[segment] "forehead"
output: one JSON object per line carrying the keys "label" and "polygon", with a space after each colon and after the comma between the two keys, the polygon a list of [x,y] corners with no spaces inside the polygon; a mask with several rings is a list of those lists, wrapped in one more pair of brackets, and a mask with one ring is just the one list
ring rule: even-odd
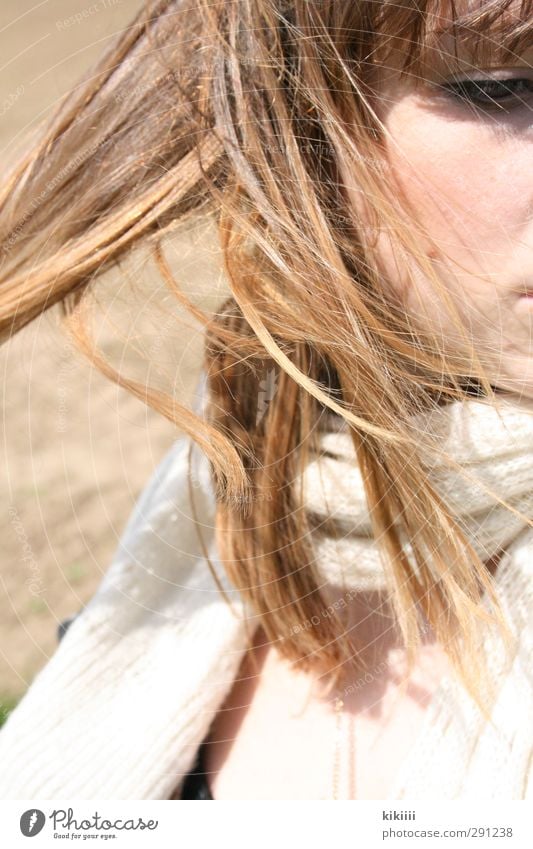
{"label": "forehead", "polygon": [[472,59],[480,58],[499,57],[504,61],[532,46],[533,26],[533,0],[436,0],[428,14],[427,46],[448,55],[464,53],[470,55]]}
{"label": "forehead", "polygon": [[449,75],[497,65],[508,66],[524,62],[533,68],[533,0],[438,0],[429,0],[425,3],[415,0],[403,0],[411,11],[406,25],[400,27],[399,5],[392,6],[389,20],[381,19],[384,26],[380,45],[373,54],[370,103],[381,120],[397,96],[419,91],[425,87],[426,81],[445,78]]}
{"label": "forehead", "polygon": [[529,13],[531,5],[530,0],[483,0],[431,0],[427,4],[427,11],[434,21],[438,29],[445,29],[455,21],[460,24],[464,20],[476,27],[476,20],[500,20],[504,17],[524,20]]}
{"label": "forehead", "polygon": [[378,70],[377,77],[390,73],[395,74],[399,71],[413,79],[423,78],[437,66],[457,69],[457,66],[480,67],[489,64],[508,64],[520,58],[529,50],[533,61],[533,0],[429,0],[425,3],[406,0],[402,6],[388,6],[389,11],[384,14],[378,27],[381,32],[380,44],[374,55]]}

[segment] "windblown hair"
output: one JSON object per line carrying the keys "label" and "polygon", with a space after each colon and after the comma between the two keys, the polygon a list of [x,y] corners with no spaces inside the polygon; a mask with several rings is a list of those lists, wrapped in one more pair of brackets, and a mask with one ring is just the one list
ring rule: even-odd
{"label": "windblown hair", "polygon": [[[450,309],[465,344],[448,351],[446,340],[413,322],[379,267],[375,233],[386,231],[398,259],[442,289],[419,238],[430,239],[392,179],[385,179],[385,128],[374,111],[376,70],[386,66],[390,48],[399,48],[405,60],[401,71],[416,80],[436,41],[436,20],[466,45],[475,64],[489,57],[508,62],[530,39],[530,1],[523,2],[519,14],[509,17],[510,0],[493,0],[459,17],[453,3],[316,0],[160,0],[149,4],[119,36],[93,70],[66,97],[36,143],[5,182],[0,194],[0,339],[5,340],[55,304],[80,350],[105,374],[178,425],[209,456],[217,498],[217,526],[228,577],[258,613],[267,638],[300,669],[313,670],[335,683],[348,666],[361,669],[361,646],[336,613],[323,617],[324,599],[316,573],[306,516],[295,507],[291,485],[307,461],[328,416],[342,417],[350,430],[363,476],[376,542],[394,570],[391,603],[412,664],[420,641],[419,606],[468,690],[486,713],[488,705],[479,637],[488,623],[500,625],[503,639],[511,638],[489,573],[428,481],[420,455],[420,433],[414,437],[407,423],[413,412],[474,394],[494,404],[497,397],[457,310]],[[115,370],[92,342],[84,317],[92,281],[142,243],[149,247],[170,290],[205,327],[205,366],[210,404],[203,416]],[[208,216],[216,222],[231,296],[211,315],[191,303],[177,286],[163,250],[165,234]],[[400,543],[399,530],[407,532],[422,577],[419,583]],[[256,416],[259,393],[268,379],[275,388],[263,416]],[[301,621],[318,621],[312,629],[294,628]],[[362,221],[360,198],[368,211]]]}

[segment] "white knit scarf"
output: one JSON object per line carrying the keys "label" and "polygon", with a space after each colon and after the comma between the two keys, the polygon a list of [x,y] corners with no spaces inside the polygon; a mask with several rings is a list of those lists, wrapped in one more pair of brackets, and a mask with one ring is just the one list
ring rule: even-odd
{"label": "white knit scarf", "polygon": [[[436,455],[423,455],[432,482],[457,517],[478,555],[486,562],[514,540],[527,523],[499,503],[483,486],[487,486],[521,512],[533,519],[533,402],[526,399],[518,401],[501,393],[498,409],[481,401],[469,400],[466,404],[454,403],[412,416],[409,421],[416,435],[430,434],[439,449],[446,453],[474,478],[466,478]],[[365,497],[363,478],[358,465],[351,437],[344,420],[327,415],[328,428],[320,438],[320,455],[307,465],[304,476],[303,505],[312,515],[316,532],[314,538],[318,573],[323,580],[358,590],[386,590],[389,585],[375,544]],[[404,540],[404,551],[412,555],[411,544]],[[335,535],[327,531],[334,523]],[[299,479],[294,492],[300,492]],[[321,520],[325,530],[321,534]]]}
{"label": "white knit scarf", "polygon": [[[137,503],[110,566],[94,596],[71,625],[52,658],[48,661],[0,732],[0,796],[5,799],[168,799],[193,765],[198,748],[231,687],[258,620],[226,578],[214,542],[215,499],[206,458],[188,437],[181,437],[159,465]],[[478,488],[436,462],[433,472],[436,485],[460,514],[479,554],[486,560],[504,547],[494,580],[506,616],[518,639],[513,663],[505,665],[498,640],[488,631],[486,651],[502,684],[489,727],[455,678],[444,678],[431,700],[415,743],[388,795],[388,799],[528,798],[533,796],[532,762],[533,675],[532,654],[532,612],[533,530]],[[501,400],[501,415],[482,401],[455,402],[420,418],[420,426],[435,433],[441,446],[526,515],[533,515],[533,404],[511,398]],[[310,463],[305,474],[306,505],[314,514],[334,516],[346,533],[334,541],[316,532],[317,567],[325,580],[366,589],[387,585],[371,532],[362,483],[348,432],[331,430],[323,435],[321,446],[328,454]],[[189,446],[193,448],[193,496],[207,550],[233,608],[227,604],[211,574],[195,529],[187,482]]]}

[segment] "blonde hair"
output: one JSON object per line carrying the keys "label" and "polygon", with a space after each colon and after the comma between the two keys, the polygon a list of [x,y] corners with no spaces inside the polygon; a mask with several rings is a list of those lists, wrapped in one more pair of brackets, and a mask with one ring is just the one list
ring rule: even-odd
{"label": "blonde hair", "polygon": [[[218,504],[217,521],[227,574],[260,616],[267,638],[298,666],[338,679],[348,665],[362,666],[356,634],[346,632],[339,616],[316,616],[325,603],[312,567],[313,556],[306,516],[295,509],[289,486],[303,466],[328,413],[343,417],[350,428],[364,478],[376,543],[394,566],[393,608],[412,663],[421,638],[415,605],[420,606],[462,680],[483,710],[487,708],[479,635],[488,622],[498,622],[505,640],[510,636],[489,574],[426,478],[407,419],[415,411],[475,393],[494,404],[495,394],[456,310],[453,319],[464,334],[464,349],[446,350],[445,341],[413,323],[379,269],[375,233],[385,229],[399,257],[407,257],[436,287],[440,285],[408,218],[398,215],[397,188],[384,178],[384,129],[372,107],[374,71],[387,61],[387,48],[398,39],[414,80],[432,43],[432,13],[439,9],[476,56],[496,52],[505,58],[527,41],[527,26],[504,17],[510,0],[498,0],[457,20],[453,4],[345,2],[334,0],[199,0],[194,4],[163,0],[148,4],[68,97],[1,189],[0,337],[4,340],[59,302],[64,325],[82,352],[109,377],[170,419],[199,445],[211,462]],[[205,361],[210,399],[207,415],[199,416],[173,399],[114,370],[89,337],[85,315],[90,283],[142,242],[149,247],[170,290],[205,327]],[[175,283],[162,247],[165,234],[207,215],[216,220],[231,296],[212,316],[191,303]],[[399,540],[399,527],[407,532],[424,579],[418,585]],[[268,379],[275,388],[262,416],[257,415],[258,396]],[[364,197],[369,220],[361,221],[356,209],[358,198]],[[315,627],[297,630],[293,624],[317,619]],[[493,608],[488,612],[480,602],[484,591]]]}

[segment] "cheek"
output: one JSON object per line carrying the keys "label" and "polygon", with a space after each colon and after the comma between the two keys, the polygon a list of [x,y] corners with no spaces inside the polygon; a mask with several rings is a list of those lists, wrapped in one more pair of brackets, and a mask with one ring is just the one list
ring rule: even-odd
{"label": "cheek", "polygon": [[[404,197],[403,220],[412,220],[416,226],[411,228],[421,251],[431,262],[434,271],[452,297],[452,302],[476,333],[484,334],[503,316],[512,277],[524,257],[524,245],[533,244],[531,225],[533,186],[530,164],[532,143],[522,135],[478,121],[452,120],[401,103],[389,111],[386,122],[390,137],[386,142],[391,181],[398,203]],[[386,276],[414,320],[448,333],[451,321],[435,288],[423,275],[408,253],[401,255],[384,232],[379,239],[379,261]]]}
{"label": "cheek", "polygon": [[393,143],[389,143],[388,153],[392,173],[412,208],[413,213],[443,254],[462,263],[469,260],[474,270],[490,269],[507,258],[514,239],[520,238],[531,214],[532,179],[530,174],[531,145],[480,121],[447,120],[416,107],[392,110],[388,122]]}

